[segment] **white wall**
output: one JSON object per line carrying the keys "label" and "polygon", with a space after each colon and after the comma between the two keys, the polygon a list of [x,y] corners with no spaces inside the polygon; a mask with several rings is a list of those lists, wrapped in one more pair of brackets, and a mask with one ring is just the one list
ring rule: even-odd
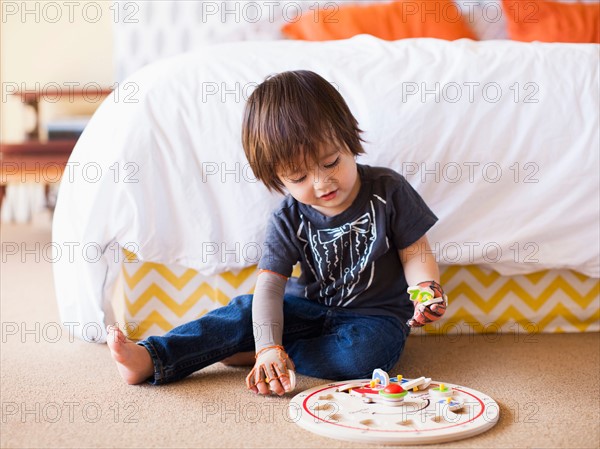
{"label": "white wall", "polygon": [[2,101],[0,105],[0,140],[7,142],[23,140],[26,127],[33,121],[19,99],[6,94],[16,85],[20,88],[33,89],[37,86],[43,89],[58,84],[64,94],[58,103],[45,102],[42,106],[42,118],[72,114],[91,113],[100,104],[90,95],[86,101],[71,101],[68,95],[69,83],[79,83],[80,88],[89,83],[96,83],[102,86],[110,86],[113,82],[113,47],[112,26],[115,18],[113,1],[18,1],[0,0],[1,21],[0,48],[0,74],[2,90]]}

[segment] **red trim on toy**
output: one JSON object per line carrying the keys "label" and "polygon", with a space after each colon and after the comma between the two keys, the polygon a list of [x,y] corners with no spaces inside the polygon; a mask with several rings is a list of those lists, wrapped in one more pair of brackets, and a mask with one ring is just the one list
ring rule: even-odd
{"label": "red trim on toy", "polygon": [[[472,397],[480,403],[481,407],[481,412],[467,421],[447,426],[427,429],[419,429],[418,432],[437,431],[454,427],[462,426],[471,422],[483,415],[486,407],[482,400],[476,396],[460,389],[452,387],[453,389]],[[351,429],[360,429],[355,427],[344,425],[329,421],[319,417],[310,411],[307,406],[307,402],[311,397],[324,391],[333,388],[331,385],[314,392],[305,398],[302,404],[304,411],[317,420],[328,423],[328,424]],[[369,429],[369,432],[396,433],[406,433],[417,432],[414,430],[385,430]],[[435,385],[439,386],[439,384],[431,384]]]}

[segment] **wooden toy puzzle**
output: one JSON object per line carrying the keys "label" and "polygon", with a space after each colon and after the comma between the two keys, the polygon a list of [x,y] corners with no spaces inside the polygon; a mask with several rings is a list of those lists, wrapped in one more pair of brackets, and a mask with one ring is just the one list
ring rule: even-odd
{"label": "wooden toy puzzle", "polygon": [[499,417],[499,406],[491,397],[472,389],[427,378],[405,379],[400,376],[392,378],[384,371],[376,369],[371,378],[347,382],[336,382],[312,388],[294,396],[289,405],[289,417],[305,429],[320,435],[341,440],[381,444],[428,444],[452,441],[476,435],[494,426]]}

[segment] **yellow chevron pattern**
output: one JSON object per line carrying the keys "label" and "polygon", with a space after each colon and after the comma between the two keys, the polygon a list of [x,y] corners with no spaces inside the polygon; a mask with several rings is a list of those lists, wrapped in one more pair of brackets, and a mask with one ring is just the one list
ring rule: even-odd
{"label": "yellow chevron pattern", "polygon": [[[600,330],[600,281],[572,271],[562,270],[543,271],[526,275],[506,277],[480,266],[441,266],[441,280],[449,298],[449,307],[443,319],[415,332],[417,334],[502,333],[511,332],[526,335],[542,332],[579,332]],[[139,261],[133,253],[127,253],[122,270],[124,290],[125,320],[130,338],[141,339],[151,335],[160,335],[181,324],[199,318],[210,311],[227,304],[235,296],[252,293],[257,274],[256,266],[207,277],[190,268]],[[294,269],[294,275],[298,275],[300,270]]]}
{"label": "yellow chevron pattern", "polygon": [[442,269],[441,280],[449,298],[449,307],[443,319],[424,328],[421,332],[438,334],[467,332],[472,333],[524,332],[530,334],[541,332],[579,332],[600,330],[600,280],[588,277],[576,272],[565,270],[542,271],[525,275],[506,277],[491,270],[476,266],[453,266]]}

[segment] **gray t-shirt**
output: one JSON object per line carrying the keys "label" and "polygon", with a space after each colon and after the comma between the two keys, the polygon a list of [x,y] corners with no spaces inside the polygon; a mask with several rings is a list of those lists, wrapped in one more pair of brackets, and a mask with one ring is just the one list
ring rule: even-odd
{"label": "gray t-shirt", "polygon": [[300,203],[288,195],[272,215],[267,228],[265,248],[258,268],[272,271],[287,277],[291,275],[294,265],[300,261],[302,274],[299,278],[290,278],[286,286],[286,294],[303,297],[317,301],[327,306],[349,308],[354,312],[372,315],[393,315],[404,321],[412,316],[414,311],[406,291],[408,287],[397,250],[408,247],[424,235],[438,219],[403,176],[390,169],[357,164],[362,186],[358,195],[350,207],[342,213],[332,217],[325,216],[310,206]]}

